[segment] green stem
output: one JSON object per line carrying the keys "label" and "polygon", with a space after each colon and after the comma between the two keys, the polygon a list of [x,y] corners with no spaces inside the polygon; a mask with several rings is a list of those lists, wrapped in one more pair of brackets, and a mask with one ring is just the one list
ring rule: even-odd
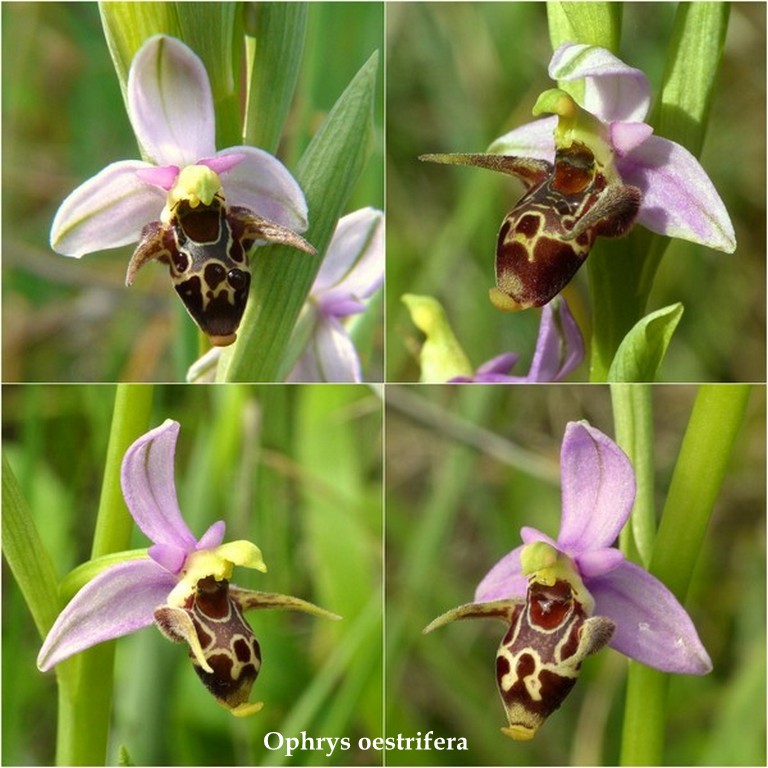
{"label": "green stem", "polygon": [[[114,642],[107,642],[82,653],[78,658],[60,665],[63,669],[79,665],[66,681],[59,673],[59,708],[57,750],[57,765],[97,765],[105,763],[111,713],[113,686]],[[91,556],[98,557],[129,548],[132,526],[132,520],[124,505],[120,484],[120,469],[124,453],[135,440],[147,431],[152,405],[152,385],[119,385],[117,389],[98,515]]]}
{"label": "green stem", "polygon": [[647,568],[650,561],[655,533],[654,484],[653,415],[650,386],[641,384],[615,384],[610,387],[615,425],[616,441],[629,457],[635,471],[637,490],[630,525],[625,527],[621,535],[621,549],[629,559],[637,561]]}
{"label": "green stem", "polygon": [[[703,385],[698,392],[675,469],[654,546],[650,572],[667,585],[680,601],[684,600],[715,502],[719,493],[745,412],[750,389],[747,385]],[[669,676],[632,661],[629,671],[623,730],[621,765],[661,765],[666,721],[665,703]]]}

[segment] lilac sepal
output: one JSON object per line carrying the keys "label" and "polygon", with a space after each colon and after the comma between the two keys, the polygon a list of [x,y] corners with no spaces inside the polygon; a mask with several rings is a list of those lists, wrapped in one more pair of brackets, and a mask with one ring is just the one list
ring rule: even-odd
{"label": "lilac sepal", "polygon": [[610,645],[627,656],[662,671],[689,674],[705,674],[712,670],[711,660],[701,642],[690,617],[671,592],[659,581],[636,564],[626,561],[608,574],[589,580],[587,586],[596,602],[595,614],[606,616],[616,622],[616,630]]}
{"label": "lilac sepal", "polygon": [[195,164],[199,158],[211,156],[215,151],[215,119],[212,94],[206,70],[201,60],[182,42],[172,37],[156,35],[147,40],[136,54],[130,68],[127,86],[127,97],[129,117],[135,134],[146,155],[157,165],[176,165],[180,167]]}
{"label": "lilac sepal", "polygon": [[633,467],[622,450],[603,433],[582,422],[572,422],[567,425],[561,449],[562,513],[560,531],[557,538],[558,548],[570,555],[609,546],[614,543],[630,514],[635,499],[635,483]]}
{"label": "lilac sepal", "polygon": [[50,243],[53,249],[64,255],[78,258],[92,251],[118,247],[138,240],[142,229],[148,222],[158,219],[165,204],[166,196],[159,188],[149,185],[137,176],[137,171],[152,168],[149,164],[140,161],[129,160],[112,163],[78,187],[63,201],[56,214],[51,228]]}
{"label": "lilac sepal", "polygon": [[638,222],[652,231],[672,237],[684,239],[726,252],[733,252],[736,246],[735,233],[726,209],[713,184],[696,158],[681,145],[663,138],[652,136],[616,163],[624,182],[640,187],[643,192],[643,202],[638,215]]}
{"label": "lilac sepal", "polygon": [[178,422],[166,420],[163,424],[147,433],[130,446],[123,460],[121,472],[121,484],[126,503],[136,523],[143,533],[156,544],[170,545],[188,553],[196,549],[197,541],[181,516],[175,491],[174,468],[175,447],[179,429]]}
{"label": "lilac sepal", "polygon": [[131,633],[152,623],[154,609],[163,603],[176,583],[174,576],[151,559],[127,561],[112,567],[96,576],[80,590],[59,616],[47,636],[37,659],[38,668],[45,672],[61,661],[98,643]]}

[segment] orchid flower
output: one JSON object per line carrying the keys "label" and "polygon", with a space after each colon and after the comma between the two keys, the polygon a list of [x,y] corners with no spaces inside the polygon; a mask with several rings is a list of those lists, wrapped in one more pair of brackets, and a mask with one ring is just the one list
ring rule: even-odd
{"label": "orchid flower", "polygon": [[496,259],[496,287],[491,290],[490,299],[498,308],[511,311],[545,304],[561,291],[581,266],[598,236],[615,237],[627,233],[635,222],[656,233],[697,243],[729,253],[736,249],[735,235],[728,213],[705,171],[689,151],[677,143],[653,135],[653,128],[644,122],[650,105],[650,87],[644,72],[626,65],[604,48],[566,42],[555,51],[548,67],[551,78],[563,82],[583,81],[583,98],[578,102],[562,90],[552,89],[541,95],[534,108],[534,115],[554,114],[508,132],[490,145],[490,154],[425,155],[422,159],[445,163],[474,165],[516,176],[525,184],[527,192],[505,219],[499,234]]}
{"label": "orchid flower", "polygon": [[109,165],[74,190],[58,208],[50,233],[51,248],[64,255],[74,257],[140,241],[128,267],[127,284],[131,286],[136,271],[152,258],[168,264],[174,285],[190,314],[216,345],[232,344],[247,299],[250,282],[249,249],[255,244],[278,241],[314,253],[314,249],[297,234],[308,227],[306,202],[299,185],[279,160],[259,148],[236,146],[216,151],[214,103],[209,79],[201,59],[177,38],[158,35],[149,38],[134,56],[127,81],[128,116],[145,160],[120,160]]}
{"label": "orchid flower", "polygon": [[503,731],[514,739],[531,739],[549,714],[557,708],[575,683],[582,659],[607,645],[634,660],[663,671],[687,674],[707,674],[713,666],[689,616],[673,594],[656,578],[634,563],[627,561],[620,550],[612,546],[629,517],[635,498],[635,474],[627,457],[611,439],[585,422],[568,423],[561,448],[562,512],[560,531],[555,539],[532,527],[521,529],[523,543],[500,560],[481,581],[475,592],[475,602],[450,610],[431,623],[424,632],[458,619],[491,617],[501,619],[510,625],[497,654],[497,681],[509,723]]}
{"label": "orchid flower", "polygon": [[153,543],[143,558],[127,560],[103,570],[79,590],[59,616],[44,641],[37,660],[38,669],[45,671],[75,654],[100,643],[137,631],[154,622],[164,636],[175,642],[187,642],[194,670],[218,702],[236,716],[246,716],[261,710],[262,702],[247,703],[261,664],[260,645],[242,613],[249,609],[280,608],[304,611],[329,618],[340,618],[296,597],[237,588],[229,583],[235,565],[266,572],[260,549],[247,540],[224,543],[225,521],[217,521],[197,540],[180,514],[173,477],[175,446],[180,426],[168,419],[163,424],[142,436],[129,447],[122,462],[121,481],[125,502],[138,527]]}
{"label": "orchid flower", "polygon": [[434,298],[406,294],[403,299],[409,309],[413,321],[427,336],[420,353],[421,382],[523,383],[560,381],[580,364],[584,356],[584,348],[582,336],[566,302],[562,297],[543,308],[535,350],[529,371],[524,377],[509,374],[520,356],[513,352],[503,353],[482,364],[473,372],[471,365],[448,323],[443,309]]}
{"label": "orchid flower", "polygon": [[305,312],[311,315],[312,333],[304,352],[295,365],[288,380],[296,382],[361,382],[362,376],[360,360],[344,323],[345,318],[364,312],[366,308],[365,300],[378,290],[384,279],[384,216],[382,212],[369,207],[350,213],[340,219],[310,293]]}

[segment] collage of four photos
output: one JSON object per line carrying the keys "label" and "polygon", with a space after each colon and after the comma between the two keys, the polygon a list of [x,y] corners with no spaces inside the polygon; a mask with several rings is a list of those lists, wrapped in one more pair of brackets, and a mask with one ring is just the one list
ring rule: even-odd
{"label": "collage of four photos", "polygon": [[766,8],[763,2],[344,2],[8,2],[2,4],[3,182],[2,313],[2,765],[297,766],[766,765]]}

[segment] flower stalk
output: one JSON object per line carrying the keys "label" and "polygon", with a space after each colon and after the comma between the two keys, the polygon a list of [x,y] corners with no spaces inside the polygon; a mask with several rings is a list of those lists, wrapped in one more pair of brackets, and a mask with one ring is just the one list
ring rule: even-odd
{"label": "flower stalk", "polygon": [[[114,643],[107,643],[84,652],[79,658],[67,661],[56,670],[59,687],[59,709],[57,731],[57,765],[97,765],[105,763],[112,706],[114,654]],[[125,509],[120,491],[120,462],[127,447],[146,429],[150,419],[153,389],[151,385],[139,386],[119,385],[116,394],[109,444],[91,557],[99,557],[128,549],[133,522]]]}
{"label": "flower stalk", "polygon": [[[745,414],[750,388],[745,385],[705,385],[699,389],[677,462],[654,545],[649,571],[663,581],[680,600],[685,598],[713,508],[721,487]],[[666,699],[669,677],[643,665],[632,663],[629,670],[622,740],[621,765],[661,765],[666,724]]]}

